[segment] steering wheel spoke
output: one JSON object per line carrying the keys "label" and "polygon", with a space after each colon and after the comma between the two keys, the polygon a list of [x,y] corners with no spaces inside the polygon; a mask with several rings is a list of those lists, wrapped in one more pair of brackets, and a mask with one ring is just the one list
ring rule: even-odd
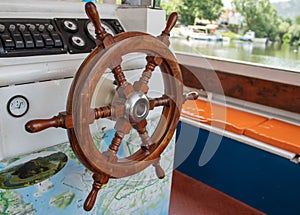
{"label": "steering wheel spoke", "polygon": [[157,66],[161,65],[162,61],[163,61],[162,58],[155,56],[148,56],[146,57],[147,63],[145,69],[142,74],[142,75],[139,80],[134,83],[134,89],[139,92],[141,92],[147,94],[147,93],[149,89],[148,85],[150,78],[151,80],[152,73],[155,69]]}
{"label": "steering wheel spoke", "polygon": [[112,114],[112,108],[109,104],[109,106],[97,108],[93,109],[93,110],[95,114],[95,118],[97,121],[97,119],[110,117]]}
{"label": "steering wheel spoke", "polygon": [[117,131],[115,134],[114,138],[113,138],[111,143],[109,147],[109,149],[113,151],[115,155],[116,154],[117,154],[119,148],[125,135],[121,132]]}
{"label": "steering wheel spoke", "polygon": [[138,132],[141,139],[142,143],[141,147],[145,149],[149,149],[150,146],[154,144],[151,138],[148,133],[147,129],[146,128],[147,124],[147,120],[145,119],[143,120],[139,123],[134,126],[134,127]]}
{"label": "steering wheel spoke", "polygon": [[115,125],[115,128],[116,132],[114,137],[112,140],[111,145],[110,143],[109,149],[116,154],[117,154],[119,148],[125,135],[129,133],[132,127],[132,126],[128,120],[124,118],[119,118],[121,119],[118,119]]}
{"label": "steering wheel spoke", "polygon": [[149,100],[150,106],[150,108],[148,109],[152,110],[156,107],[163,106],[169,106],[170,104],[170,98],[168,96],[164,95],[162,97],[151,99]]}
{"label": "steering wheel spoke", "polygon": [[118,63],[115,64],[117,65],[113,65],[113,69],[112,72],[114,75],[115,80],[117,83],[117,84],[119,87],[123,85],[127,84],[127,81],[124,73],[123,72],[122,68],[120,64],[122,62],[118,62]]}
{"label": "steering wheel spoke", "polygon": [[[58,115],[48,119],[38,119],[32,120],[26,123],[25,128],[26,131],[32,133],[40,132],[41,131],[52,127],[59,128],[57,127],[68,129],[74,128],[73,120],[73,116],[68,114],[66,113],[68,112],[60,112]],[[86,117],[87,121],[88,120],[89,124],[93,123],[95,119],[106,118],[111,116],[112,110],[111,106],[107,106],[105,107],[95,108],[90,110],[90,112]]]}
{"label": "steering wheel spoke", "polygon": [[[127,81],[124,73],[121,66],[121,61],[114,61],[112,68],[113,66],[112,72],[114,75],[115,81],[118,87],[117,88],[118,95],[122,98],[129,98],[129,97],[134,91],[134,89],[132,85]],[[117,66],[114,66],[115,65]]]}

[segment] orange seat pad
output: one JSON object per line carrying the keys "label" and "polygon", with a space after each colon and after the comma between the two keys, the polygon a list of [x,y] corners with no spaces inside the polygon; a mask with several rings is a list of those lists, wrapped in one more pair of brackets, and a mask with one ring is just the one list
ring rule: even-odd
{"label": "orange seat pad", "polygon": [[245,131],[245,135],[252,138],[269,144],[286,150],[297,154],[300,154],[300,126],[295,125],[282,121],[275,119],[270,119],[270,120],[251,128],[247,128]]}
{"label": "orange seat pad", "polygon": [[188,100],[183,104],[182,111],[182,116],[217,127],[224,128],[228,131],[233,132],[239,134],[243,134],[246,128],[251,128],[262,123],[268,119],[265,117],[246,112],[238,110],[228,107],[211,103],[206,101],[200,100]]}

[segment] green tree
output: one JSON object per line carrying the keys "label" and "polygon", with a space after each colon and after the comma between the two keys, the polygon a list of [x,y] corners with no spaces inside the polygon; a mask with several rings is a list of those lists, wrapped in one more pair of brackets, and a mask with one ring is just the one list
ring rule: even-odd
{"label": "green tree", "polygon": [[171,0],[167,1],[161,2],[161,6],[166,12],[167,17],[173,12],[178,12],[182,9],[180,9],[182,4],[182,0]]}
{"label": "green tree", "polygon": [[[289,30],[290,26],[291,26],[289,22],[283,21],[281,21],[278,27],[278,32],[279,40],[280,42],[284,42],[284,40],[286,44],[288,40],[289,42],[291,38],[290,38],[286,38],[289,37],[286,35],[290,35],[288,36],[291,37],[291,36],[292,35],[288,34]],[[285,39],[284,37],[285,35]]]}
{"label": "green tree", "polygon": [[289,44],[291,41],[291,34],[287,33],[283,35],[282,39],[282,43],[285,44]]}
{"label": "green tree", "polygon": [[197,18],[202,19],[206,19],[212,21],[218,19],[223,11],[223,7],[222,0],[200,0],[202,1],[196,0],[170,0],[167,2],[165,2],[161,4],[162,8],[166,10],[168,15],[170,12],[175,11],[179,13],[179,18],[182,23],[186,25],[193,24],[196,17]]}
{"label": "green tree", "polygon": [[291,42],[295,44],[300,45],[300,15],[295,18],[295,22],[289,29],[289,34],[290,32],[292,39],[291,37]]}
{"label": "green tree", "polygon": [[233,0],[236,10],[243,16],[246,25],[244,30],[246,31],[251,30],[255,32],[257,37],[267,37],[271,40],[275,40],[275,39],[278,34],[278,26],[280,22],[279,15],[278,17],[277,12],[270,2],[269,0]]}
{"label": "green tree", "polygon": [[293,23],[292,19],[290,18],[286,18],[284,21],[288,23],[290,24],[288,25],[292,25]]}
{"label": "green tree", "polygon": [[300,25],[300,15],[299,15],[297,16],[296,16],[295,20],[295,24],[296,24]]}

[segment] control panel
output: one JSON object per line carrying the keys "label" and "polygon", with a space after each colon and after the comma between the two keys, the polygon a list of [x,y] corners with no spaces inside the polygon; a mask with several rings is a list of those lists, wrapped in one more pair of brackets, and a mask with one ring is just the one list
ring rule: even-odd
{"label": "control panel", "polygon": [[[68,53],[72,54],[81,53],[89,53],[96,45],[95,41],[94,28],[93,24],[87,19],[77,19],[55,18],[53,19],[0,19],[0,57],[10,57],[29,56],[55,54],[63,54]],[[103,19],[102,22],[107,31],[108,32],[114,35],[125,31],[117,19]]]}
{"label": "control panel", "polygon": [[9,57],[26,56],[33,55],[56,54],[67,53],[67,47],[56,27],[54,22],[50,19],[40,19],[42,20],[34,19],[23,20],[19,19],[0,19],[0,57]]}

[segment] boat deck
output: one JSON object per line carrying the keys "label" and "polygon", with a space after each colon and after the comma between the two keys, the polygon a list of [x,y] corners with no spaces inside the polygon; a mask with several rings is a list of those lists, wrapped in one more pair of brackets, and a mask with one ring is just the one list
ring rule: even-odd
{"label": "boat deck", "polygon": [[170,205],[169,212],[170,215],[183,215],[187,214],[194,215],[202,214],[209,215],[216,215],[220,214],[225,215],[237,214],[250,215],[260,215],[265,214],[227,195],[209,186],[186,175],[176,170],[173,173],[173,179],[172,184]]}

